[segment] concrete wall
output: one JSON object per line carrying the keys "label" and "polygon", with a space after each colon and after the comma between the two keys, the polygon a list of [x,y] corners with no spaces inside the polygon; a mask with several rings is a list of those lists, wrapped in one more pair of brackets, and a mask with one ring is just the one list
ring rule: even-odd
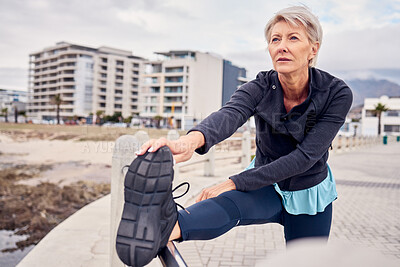
{"label": "concrete wall", "polygon": [[193,65],[193,72],[190,76],[189,107],[189,113],[193,114],[195,118],[199,121],[203,119],[221,107],[222,99],[223,69],[223,59],[218,57],[212,56],[208,54],[196,52],[196,64]]}

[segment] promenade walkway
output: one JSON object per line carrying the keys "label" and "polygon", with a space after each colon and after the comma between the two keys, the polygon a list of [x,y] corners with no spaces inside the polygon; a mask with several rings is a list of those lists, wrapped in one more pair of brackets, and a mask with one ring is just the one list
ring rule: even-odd
{"label": "promenade walkway", "polygon": [[[379,266],[400,266],[400,143],[392,143],[388,145],[376,145],[340,153],[332,153],[329,162],[336,180],[339,197],[334,203],[334,216],[330,241],[332,245],[350,244],[359,248],[366,247],[375,252],[364,258],[364,264],[358,262],[357,266],[373,266],[373,259],[392,261]],[[110,214],[110,196],[106,196],[80,210],[53,230],[22,260],[18,266],[109,266]],[[218,238],[210,241],[188,241],[176,245],[189,266],[256,266],[264,266],[261,261],[277,258],[285,252],[285,246],[282,226],[274,224],[238,227]],[[241,170],[239,163],[234,160],[217,162],[216,177],[201,177],[201,168],[181,172],[175,184],[187,179],[192,185],[190,193],[179,203],[189,205],[202,188],[216,183],[225,179],[230,175]],[[160,266],[158,261],[154,260],[150,266]],[[336,257],[340,258],[343,254]]]}

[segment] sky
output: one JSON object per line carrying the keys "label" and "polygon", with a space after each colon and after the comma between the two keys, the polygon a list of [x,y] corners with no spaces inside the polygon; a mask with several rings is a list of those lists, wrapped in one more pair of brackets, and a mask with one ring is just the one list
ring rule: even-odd
{"label": "sky", "polygon": [[150,59],[157,58],[152,52],[187,49],[218,54],[236,65],[247,68],[250,80],[260,71],[272,68],[264,35],[265,24],[280,9],[295,5],[305,4],[318,16],[323,28],[324,34],[317,67],[332,72],[371,69],[400,69],[400,0],[304,0],[300,1],[238,0],[0,0],[0,84],[12,87],[26,87],[29,54],[63,41],[94,47],[107,46],[132,51],[134,55]]}

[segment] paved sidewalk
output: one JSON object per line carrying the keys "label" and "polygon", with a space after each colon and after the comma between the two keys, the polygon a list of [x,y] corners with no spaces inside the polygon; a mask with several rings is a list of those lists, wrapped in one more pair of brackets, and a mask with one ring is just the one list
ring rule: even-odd
{"label": "paved sidewalk", "polygon": [[[334,215],[330,243],[340,245],[344,243],[353,244],[359,247],[366,247],[379,252],[382,258],[395,260],[400,265],[400,143],[392,143],[386,146],[380,145],[331,155],[329,162],[336,180],[339,197],[334,203]],[[110,196],[106,196],[80,210],[57,227],[44,238],[18,266],[109,266],[109,253]],[[192,241],[176,244],[189,266],[254,266],[264,260],[272,259],[285,251],[282,226],[275,224],[238,227],[216,239],[209,241]],[[202,168],[198,166],[188,168],[186,172],[182,170],[175,184],[188,180],[192,186],[190,195],[185,197],[180,203],[188,205],[202,188],[226,179],[230,175],[241,170],[240,165],[235,160],[217,161],[216,177],[201,177]],[[154,266],[160,266],[156,259],[150,264]],[[184,180],[182,177],[191,177]]]}

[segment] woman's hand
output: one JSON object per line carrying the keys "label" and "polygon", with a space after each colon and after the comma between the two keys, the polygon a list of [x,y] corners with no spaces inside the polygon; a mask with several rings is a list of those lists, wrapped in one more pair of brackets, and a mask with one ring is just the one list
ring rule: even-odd
{"label": "woman's hand", "polygon": [[203,146],[205,142],[204,137],[202,133],[197,131],[193,131],[186,135],[181,137],[177,140],[167,140],[166,138],[152,139],[148,141],[142,145],[140,151],[135,154],[139,155],[143,155],[146,151],[153,152],[157,151],[160,147],[164,146],[168,146],[170,149],[176,162],[177,163],[189,160],[192,156],[195,150],[199,147]]}
{"label": "woman's hand", "polygon": [[221,194],[228,191],[236,190],[236,187],[234,183],[231,179],[228,179],[228,180],[219,184],[202,190],[202,191],[198,197],[196,198],[196,202],[200,202],[200,201],[215,197],[216,197]]}

